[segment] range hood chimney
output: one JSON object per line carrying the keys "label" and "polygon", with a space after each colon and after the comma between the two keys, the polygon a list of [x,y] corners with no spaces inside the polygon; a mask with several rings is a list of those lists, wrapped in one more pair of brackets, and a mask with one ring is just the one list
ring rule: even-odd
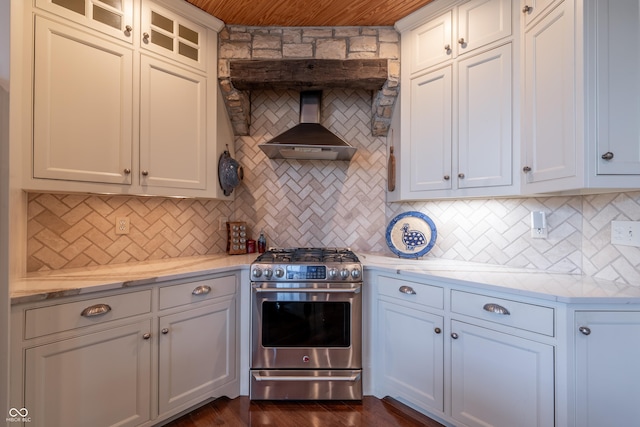
{"label": "range hood chimney", "polygon": [[320,124],[322,91],[300,91],[300,117],[299,124],[263,144],[257,145],[269,158],[276,159],[319,160],[351,160],[357,149],[330,131]]}

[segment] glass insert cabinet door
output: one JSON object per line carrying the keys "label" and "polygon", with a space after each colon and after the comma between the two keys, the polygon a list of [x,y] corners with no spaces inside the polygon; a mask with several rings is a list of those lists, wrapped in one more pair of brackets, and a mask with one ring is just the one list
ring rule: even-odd
{"label": "glass insert cabinet door", "polygon": [[133,35],[135,31],[133,19],[133,2],[128,0],[36,0],[36,7],[46,10],[73,21],[110,35],[119,39],[132,43],[133,39]]}
{"label": "glass insert cabinet door", "polygon": [[142,23],[141,46],[146,49],[198,69],[205,70],[206,34],[205,28],[150,2],[144,2],[142,13]]}

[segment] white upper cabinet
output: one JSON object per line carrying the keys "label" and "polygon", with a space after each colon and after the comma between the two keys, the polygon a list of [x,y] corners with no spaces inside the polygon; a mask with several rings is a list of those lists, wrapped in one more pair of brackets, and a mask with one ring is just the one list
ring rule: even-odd
{"label": "white upper cabinet", "polygon": [[190,72],[174,65],[142,55],[141,61],[140,172],[142,186],[206,189],[206,78],[197,73]]}
{"label": "white upper cabinet", "polygon": [[[455,4],[444,13],[435,13],[433,20],[422,10],[416,15],[412,15],[398,27],[409,26],[408,30],[402,32],[402,58],[409,58],[411,69],[401,69],[403,93],[401,99],[401,117],[393,119],[392,128],[400,127],[400,141],[398,165],[399,181],[395,191],[387,194],[390,201],[481,196],[510,195],[517,191],[514,179],[513,115],[514,61],[519,52],[514,37],[511,2],[502,0],[474,0]],[[416,22],[415,16],[426,22]]]}
{"label": "white upper cabinet", "polygon": [[223,24],[215,18],[188,5],[167,0],[143,1],[121,0],[37,0],[35,9],[25,1],[25,13],[35,13],[34,25],[25,25],[25,45],[33,42],[33,87],[24,88],[25,93],[33,92],[33,116],[25,112],[23,120],[33,125],[33,143],[25,147],[23,188],[27,190],[215,198],[225,198],[218,182],[217,169],[218,156],[234,138],[224,125],[218,128],[218,122],[229,119],[219,112],[217,76],[217,33]]}
{"label": "white upper cabinet", "polygon": [[38,8],[48,11],[101,32],[125,41],[132,43],[133,35],[136,30],[134,20],[132,0],[36,0],[35,3]]}
{"label": "white upper cabinet", "polygon": [[455,41],[458,47],[458,54],[463,54],[501,39],[512,35],[512,2],[508,0],[474,0],[463,4],[458,7],[458,13],[457,38]]}
{"label": "white upper cabinet", "polygon": [[640,66],[640,53],[634,48],[640,40],[640,7],[637,0],[592,0],[577,4],[569,0],[550,5],[544,14],[526,29],[524,50],[523,143],[523,192],[529,194],[567,191],[576,192],[598,192],[640,188],[640,124],[637,119],[640,113],[640,87],[636,82]]}
{"label": "white upper cabinet", "polygon": [[413,30],[410,34],[410,43],[413,47],[408,58],[411,63],[411,68],[412,74],[428,68],[452,58],[452,12],[450,11]]}
{"label": "white upper cabinet", "polygon": [[593,95],[596,102],[593,120],[586,121],[590,125],[596,125],[589,132],[595,140],[596,175],[619,175],[640,173],[640,89],[637,79],[640,74],[640,51],[636,48],[640,42],[640,3],[636,0],[618,0],[614,1],[594,1],[595,30],[594,63],[596,81],[589,85],[594,87]]}
{"label": "white upper cabinet", "polygon": [[133,96],[132,92],[133,54],[131,48],[107,41],[82,31],[36,16],[34,96],[34,137],[33,174],[39,178],[122,184],[131,184],[133,129]]}
{"label": "white upper cabinet", "polygon": [[[576,112],[574,99],[576,88],[575,75],[573,23],[574,17],[571,2],[566,0],[525,33],[524,103],[523,118],[525,157],[523,168],[527,184],[562,179],[570,182],[577,179],[577,168],[579,152],[574,120]],[[568,185],[577,185],[576,181]]]}

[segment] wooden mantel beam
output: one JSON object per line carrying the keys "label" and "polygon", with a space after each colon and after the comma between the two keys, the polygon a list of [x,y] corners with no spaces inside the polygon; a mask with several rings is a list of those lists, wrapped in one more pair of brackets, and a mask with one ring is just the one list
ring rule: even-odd
{"label": "wooden mantel beam", "polygon": [[348,88],[372,90],[380,90],[388,79],[388,59],[353,59],[345,60],[323,59],[282,59],[278,60],[229,60],[230,82],[237,90],[281,89],[295,89],[316,90],[330,88]]}

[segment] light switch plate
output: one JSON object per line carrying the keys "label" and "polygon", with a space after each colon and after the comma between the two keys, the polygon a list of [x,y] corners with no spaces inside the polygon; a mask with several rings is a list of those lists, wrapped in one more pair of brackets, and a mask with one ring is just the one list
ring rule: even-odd
{"label": "light switch plate", "polygon": [[618,245],[640,247],[640,221],[611,221],[611,244]]}

